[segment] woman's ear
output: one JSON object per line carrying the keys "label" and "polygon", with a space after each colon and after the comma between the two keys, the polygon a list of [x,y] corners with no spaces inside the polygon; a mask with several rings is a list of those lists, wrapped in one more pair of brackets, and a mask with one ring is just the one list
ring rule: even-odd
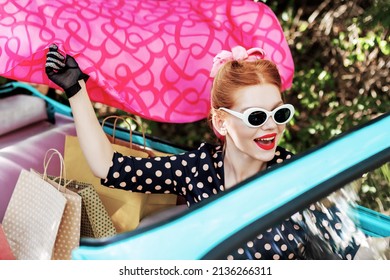
{"label": "woman's ear", "polygon": [[224,119],[219,112],[216,112],[215,109],[212,115],[212,123],[213,129],[216,134],[220,139],[226,136],[227,132],[226,125],[226,123]]}

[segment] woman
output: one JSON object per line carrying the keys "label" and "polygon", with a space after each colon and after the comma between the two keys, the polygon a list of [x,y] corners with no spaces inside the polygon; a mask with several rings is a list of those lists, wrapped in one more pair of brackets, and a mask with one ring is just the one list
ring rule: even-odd
{"label": "woman", "polygon": [[[211,107],[210,118],[212,127],[221,140],[222,145],[203,144],[196,150],[168,157],[144,158],[126,157],[114,151],[95,115],[87,93],[85,83],[89,76],[82,73],[74,59],[70,56],[65,57],[59,53],[56,46],[51,46],[47,56],[46,73],[51,80],[64,89],[69,99],[73,114],[80,144],[86,158],[95,176],[100,177],[103,185],[130,191],[150,193],[173,193],[185,197],[188,207],[225,190],[275,164],[291,158],[292,154],[277,145],[282,136],[287,124],[294,115],[294,107],[289,104],[284,104],[281,92],[281,79],[275,64],[265,58],[264,50],[257,48],[247,50],[238,46],[229,51],[223,51],[216,56],[211,74],[214,79],[211,95]],[[270,229],[251,240],[227,256],[228,259],[299,259],[308,257],[307,241],[310,237],[302,227],[302,216],[298,213],[278,226]],[[328,225],[336,225],[338,216],[334,215],[332,217],[314,208],[309,209],[320,223],[324,220],[330,221]],[[337,258],[352,258],[357,249],[351,237],[351,246],[347,246],[334,253]],[[339,226],[330,226],[323,231],[341,232]]]}

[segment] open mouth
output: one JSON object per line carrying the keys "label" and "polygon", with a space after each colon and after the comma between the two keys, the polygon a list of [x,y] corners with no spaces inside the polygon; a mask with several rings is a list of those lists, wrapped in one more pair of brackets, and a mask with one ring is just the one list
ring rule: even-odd
{"label": "open mouth", "polygon": [[254,139],[255,143],[262,149],[266,150],[270,150],[274,148],[275,147],[276,139],[276,133],[271,133],[273,134],[268,134],[258,138]]}

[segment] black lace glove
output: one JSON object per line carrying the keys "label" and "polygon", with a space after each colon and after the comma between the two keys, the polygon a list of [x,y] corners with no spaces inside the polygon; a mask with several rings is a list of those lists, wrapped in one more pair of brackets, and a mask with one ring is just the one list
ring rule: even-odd
{"label": "black lace glove", "polygon": [[81,71],[76,61],[72,56],[68,55],[65,57],[58,51],[58,47],[53,43],[49,48],[49,52],[47,53],[46,60],[45,70],[48,77],[53,82],[64,90],[68,98],[70,98],[80,91],[81,88],[78,82],[80,80],[84,80],[85,82],[88,80],[89,76]]}

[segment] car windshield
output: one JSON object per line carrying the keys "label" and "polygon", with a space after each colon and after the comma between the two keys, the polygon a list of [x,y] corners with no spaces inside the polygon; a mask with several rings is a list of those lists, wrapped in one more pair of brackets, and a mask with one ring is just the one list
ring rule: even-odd
{"label": "car windshield", "polygon": [[[325,257],[331,259],[336,259],[341,257],[338,252],[344,251],[349,247],[359,246],[364,248],[360,257],[366,259],[390,259],[390,251],[388,240],[380,240],[376,238],[390,236],[389,200],[390,196],[389,190],[390,180],[390,164],[387,162],[380,167],[368,172],[364,173],[358,178],[348,183],[342,188],[336,191],[294,215],[293,218],[297,223],[303,227],[311,241],[311,245],[306,253],[308,258],[321,259]],[[378,199],[373,199],[375,192],[380,192],[385,205]]]}

